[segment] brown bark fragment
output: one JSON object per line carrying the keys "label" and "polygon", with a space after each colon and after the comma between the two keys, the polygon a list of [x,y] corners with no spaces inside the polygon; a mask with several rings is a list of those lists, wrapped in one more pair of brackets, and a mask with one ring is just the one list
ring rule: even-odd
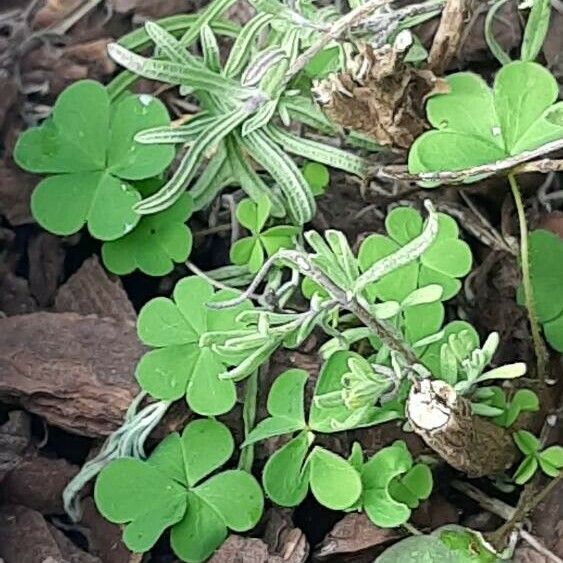
{"label": "brown bark fragment", "polygon": [[441,20],[437,31],[429,54],[428,61],[429,68],[438,75],[442,75],[448,67],[457,54],[462,36],[466,14],[466,4],[467,0],[447,0],[442,12]]}
{"label": "brown bark fragment", "polygon": [[0,503],[26,506],[43,514],[64,514],[64,509],[62,499],[62,493],[67,484],[78,472],[78,467],[72,465],[63,459],[52,459],[33,455],[22,460],[15,469],[10,472],[4,479],[0,491]]}
{"label": "brown bark fragment", "polygon": [[0,319],[0,398],[13,399],[30,411],[44,417],[49,423],[74,433],[89,436],[103,436],[112,432],[121,424],[129,404],[139,391],[133,375],[136,364],[144,351],[137,338],[134,324],[93,316],[82,316],[72,313],[34,313],[29,315],[16,316]]}
{"label": "brown bark fragment", "polygon": [[360,51],[349,64],[346,71],[322,81],[313,88],[317,99],[330,119],[342,126],[366,134],[380,144],[407,150],[415,139],[429,127],[426,121],[424,110],[424,100],[434,93],[448,91],[445,81],[436,78],[432,71],[415,69],[403,63],[401,53],[388,46],[375,51],[371,46],[365,44],[360,46]]}
{"label": "brown bark fragment", "polygon": [[41,232],[32,239],[28,247],[29,271],[29,284],[31,292],[37,301],[40,307],[44,308],[52,303],[52,300],[63,277],[64,268],[65,252],[63,246],[63,241],[61,238],[46,232]]}
{"label": "brown bark fragment", "polygon": [[478,477],[498,474],[510,467],[516,459],[517,451],[509,431],[480,416],[472,415],[469,401],[457,394],[451,386],[442,381],[423,380],[418,388],[412,387],[406,406],[406,414],[416,433],[450,465],[472,477]]}
{"label": "brown bark fragment", "polygon": [[13,411],[8,414],[9,420],[0,426],[0,481],[21,462],[24,453],[30,444],[31,438],[31,422],[28,415],[22,411]]}
{"label": "brown bark fragment", "polygon": [[6,505],[0,508],[0,557],[4,559],[5,563],[101,563],[100,559],[81,550],[75,545],[61,532],[46,521],[40,513],[23,506],[15,505]]}
{"label": "brown bark fragment", "polygon": [[84,512],[80,524],[88,529],[87,535],[89,547],[89,551],[100,557],[103,563],[140,563],[143,557],[143,554],[133,554],[127,549],[122,540],[122,530],[121,526],[111,523],[103,518],[98,511],[92,498],[89,497],[83,500],[83,508]]}
{"label": "brown bark fragment", "polygon": [[402,534],[396,529],[384,529],[374,525],[364,513],[353,513],[347,515],[337,523],[317,548],[314,555],[315,560],[322,560],[329,557],[333,558],[337,556],[343,557],[346,554],[352,554],[374,548],[392,540],[399,538]]}
{"label": "brown bark fragment", "polygon": [[136,313],[119,280],[111,280],[104,269],[100,264],[97,257],[93,256],[85,261],[76,273],[72,275],[58,291],[55,301],[55,311],[60,312],[75,312],[84,315],[93,314],[103,317],[109,317],[126,322],[136,322]]}

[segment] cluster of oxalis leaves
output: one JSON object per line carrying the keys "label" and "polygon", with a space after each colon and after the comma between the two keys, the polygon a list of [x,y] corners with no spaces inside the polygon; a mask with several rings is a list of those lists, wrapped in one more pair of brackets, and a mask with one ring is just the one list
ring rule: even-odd
{"label": "cluster of oxalis leaves", "polygon": [[132,207],[163,184],[159,177],[172,162],[176,150],[171,145],[149,146],[135,142],[134,137],[142,129],[170,124],[168,112],[162,102],[149,95],[125,95],[112,102],[106,88],[95,81],[85,80],[71,85],[57,99],[51,117],[40,126],[24,132],[16,145],[14,156],[19,165],[29,171],[49,175],[38,184],[32,196],[31,206],[34,217],[42,227],[58,235],[71,235],[86,225],[92,236],[103,241],[102,257],[107,267],[117,274],[127,274],[138,268],[152,275],[163,275],[171,271],[173,262],[186,261],[191,249],[191,234],[185,222],[191,213],[191,198],[186,193],[171,207],[161,214],[141,217]]}
{"label": "cluster of oxalis leaves", "polygon": [[[109,520],[127,525],[124,537],[128,547],[141,552],[151,547],[164,529],[171,526],[172,548],[185,561],[201,561],[222,542],[228,529],[242,531],[251,528],[260,517],[263,490],[273,503],[291,508],[301,503],[309,491],[323,505],[333,510],[364,511],[376,525],[392,527],[408,521],[412,509],[431,494],[433,477],[427,465],[415,462],[402,440],[365,459],[360,443],[354,445],[347,459],[315,443],[317,434],[330,433],[404,418],[404,404],[411,382],[403,376],[400,359],[367,328],[333,305],[328,290],[310,280],[307,289],[312,309],[318,304],[320,315],[272,311],[241,298],[232,290],[215,290],[208,281],[194,275],[178,281],[171,300],[160,296],[148,302],[139,313],[138,330],[141,340],[151,348],[136,366],[140,386],[156,399],[171,401],[184,398],[193,412],[210,418],[230,411],[237,401],[236,382],[254,373],[279,346],[296,347],[319,325],[333,337],[320,349],[325,361],[317,381],[309,411],[305,412],[305,387],[310,374],[294,368],[278,376],[270,389],[267,404],[268,416],[249,432],[241,448],[275,436],[287,436],[288,441],[269,458],[262,472],[262,489],[250,475],[240,470],[222,472],[201,484],[200,480],[229,459],[233,452],[232,439],[223,426],[209,418],[189,424],[182,436],[170,435],[146,461],[124,459],[112,462],[101,474],[96,485],[96,503]],[[376,318],[393,328],[418,356],[422,366],[472,399],[476,411],[510,427],[522,410],[537,410],[537,396],[525,389],[508,401],[501,389],[481,386],[488,380],[523,375],[521,367],[507,366],[486,371],[499,342],[493,333],[482,346],[472,325],[459,320],[444,325],[444,300],[457,294],[472,262],[469,246],[459,239],[459,228],[453,219],[442,213],[433,216],[438,228],[434,239],[418,257],[363,287],[360,297]],[[386,219],[387,235],[372,235],[363,242],[356,258],[342,235],[329,231],[321,244],[316,233],[305,233],[316,254],[307,254],[344,289],[423,236],[428,227],[418,210],[399,206]],[[258,255],[253,270],[259,267],[265,252],[253,250],[259,245],[270,248],[261,238],[269,204],[248,202],[238,207],[239,218],[253,235],[244,241],[244,256]],[[154,502],[130,489],[142,481]],[[351,349],[362,342],[373,352],[361,355]],[[235,299],[227,308],[220,303]]]}
{"label": "cluster of oxalis leaves", "polygon": [[[274,0],[260,1],[257,15],[240,30],[216,19],[232,2],[215,0],[198,16],[152,23],[109,47],[112,58],[136,75],[180,86],[180,94],[194,97],[201,111],[189,120],[171,124],[166,107],[156,98],[126,92],[136,76],[125,72],[107,87],[86,79],[71,86],[59,96],[49,120],[21,135],[15,150],[16,161],[26,170],[49,175],[39,183],[32,197],[32,211],[39,224],[55,234],[70,235],[84,227],[101,242],[105,267],[121,276],[137,269],[154,276],[164,275],[190,255],[192,240],[186,222],[193,212],[209,206],[226,186],[239,186],[249,198],[238,204],[235,216],[249,234],[231,247],[230,261],[254,274],[276,261],[266,284],[285,305],[275,312],[261,300],[258,305],[230,290],[217,290],[205,279],[190,276],[177,282],[171,299],[159,296],[143,306],[138,319],[139,338],[150,348],[137,365],[136,376],[143,389],[157,401],[185,400],[193,412],[204,417],[165,438],[146,460],[124,458],[113,461],[100,473],[95,490],[96,505],[108,520],[125,525],[124,542],[132,551],[145,552],[169,529],[173,551],[185,562],[206,560],[230,533],[251,530],[261,518],[265,493],[272,502],[289,508],[300,504],[309,492],[323,505],[333,510],[362,511],[378,526],[391,527],[407,522],[413,509],[431,494],[433,482],[429,466],[415,461],[401,440],[366,458],[358,442],[346,458],[316,444],[317,435],[405,419],[405,402],[414,376],[441,378],[470,400],[474,411],[509,429],[522,411],[539,410],[536,394],[523,388],[508,398],[503,389],[486,382],[522,376],[526,368],[518,363],[487,370],[499,343],[495,332],[482,343],[475,329],[466,321],[445,322],[445,301],[455,296],[472,265],[471,253],[452,217],[433,211],[426,221],[417,210],[400,206],[386,216],[386,234],[369,235],[354,254],[342,232],[301,233],[301,227],[315,215],[315,199],[329,183],[326,164],[361,177],[366,171],[364,158],[294,134],[288,126],[296,122],[329,134],[337,131],[310,100],[311,77],[339,68],[341,49],[333,43],[288,84],[287,72],[299,55],[318,38],[317,28],[338,17],[336,10],[302,2],[300,14]],[[426,106],[433,129],[417,139],[408,155],[411,173],[463,169],[500,160],[560,138],[563,131],[556,81],[547,70],[528,59],[507,64],[497,75],[493,89],[471,72],[449,76],[450,93],[432,97]],[[231,462],[236,445],[227,427],[212,418],[230,411],[237,404],[237,382],[257,373],[279,347],[297,348],[318,327],[330,337],[320,350],[324,362],[307,413],[305,406],[306,371],[294,369],[278,375],[269,392],[266,417],[247,433],[242,448],[279,435],[288,439],[266,462],[260,484],[246,469],[220,469]],[[549,343],[562,350],[563,299],[553,271],[563,260],[545,260],[543,254],[560,256],[562,242],[539,230],[530,238],[532,278],[539,316]],[[562,467],[561,449],[542,450],[533,436],[519,431],[514,439],[526,457],[514,477],[521,484],[539,467],[550,476]],[[468,531],[441,530],[437,535],[413,539],[413,553],[424,547],[451,559],[452,553],[475,545],[475,537]],[[347,308],[351,299],[421,362],[414,366]],[[215,33],[229,34],[235,39],[226,61],[222,62]],[[288,309],[289,297],[300,288],[308,306],[305,311]],[[188,147],[172,175],[165,175],[180,145]],[[155,47],[155,58],[139,56],[135,49]],[[310,161],[302,170],[287,153],[296,154]],[[201,56],[187,49],[199,39]],[[383,556],[393,562],[393,548]],[[432,220],[438,225],[429,239]]]}

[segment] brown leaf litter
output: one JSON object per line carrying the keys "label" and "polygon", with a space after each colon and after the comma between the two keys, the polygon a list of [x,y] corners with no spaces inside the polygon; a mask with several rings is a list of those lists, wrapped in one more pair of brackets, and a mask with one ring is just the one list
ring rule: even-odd
{"label": "brown leaf litter", "polygon": [[424,114],[424,100],[433,94],[447,92],[447,84],[444,80],[437,78],[431,70],[414,68],[403,62],[403,54],[393,47],[387,46],[375,50],[368,44],[359,44],[359,53],[349,60],[346,71],[329,77],[315,85],[313,91],[319,104],[330,119],[341,126],[367,135],[382,145],[400,149],[408,149],[415,139],[429,127]]}

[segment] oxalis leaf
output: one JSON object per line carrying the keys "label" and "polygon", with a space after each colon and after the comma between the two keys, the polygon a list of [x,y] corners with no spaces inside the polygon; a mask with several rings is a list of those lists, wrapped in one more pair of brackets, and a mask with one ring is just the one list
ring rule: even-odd
{"label": "oxalis leaf", "polygon": [[561,102],[554,104],[558,96],[558,83],[549,71],[537,63],[526,61],[515,61],[505,66],[498,72],[492,90],[478,75],[467,72],[456,73],[448,77],[450,93],[433,96],[427,103],[427,117],[435,129],[420,136],[411,147],[408,161],[410,173],[420,173],[449,170],[454,171],[494,162],[535,148],[563,137],[563,126],[549,117],[562,106]]}
{"label": "oxalis leaf", "polygon": [[58,98],[51,117],[42,125],[25,131],[18,140],[14,154],[17,163],[26,170],[50,175],[39,183],[33,194],[31,204],[33,215],[42,227],[58,235],[67,235],[77,232],[86,224],[90,233],[96,238],[107,241],[119,238],[130,232],[140,220],[132,208],[142,198],[129,182],[159,175],[171,162],[174,155],[174,148],[170,146],[147,147],[134,141],[135,134],[141,130],[170,124],[166,108],[160,101],[147,95],[129,95],[112,104],[105,88],[95,81],[83,80],[69,86]]}
{"label": "oxalis leaf", "polygon": [[312,494],[323,505],[334,510],[343,510],[352,506],[361,494],[361,480],[358,472],[350,463],[341,457],[319,446],[315,446],[308,456],[309,447],[315,436],[305,430],[273,454],[265,465],[263,475],[263,486],[268,497],[274,502],[282,506],[297,506],[305,497],[310,486]]}
{"label": "oxalis leaf", "polygon": [[[153,276],[164,276],[172,271],[175,263],[182,263],[186,261],[191,251],[192,245],[192,233],[185,223],[191,214],[193,206],[192,198],[187,194],[183,194],[173,206],[162,212],[148,216],[143,216],[135,228],[127,235],[117,240],[105,242],[102,247],[102,258],[105,266],[112,272],[119,275],[128,274],[139,268],[143,273]],[[135,186],[143,196],[151,195],[161,185],[163,181],[148,181],[143,183],[137,182]]]}
{"label": "oxalis leaf", "polygon": [[194,412],[204,415],[218,415],[229,411],[235,405],[236,395],[233,381],[219,379],[219,374],[225,371],[227,361],[209,347],[199,345],[201,335],[209,331],[236,330],[244,327],[237,319],[239,312],[252,308],[248,300],[235,307],[226,309],[213,309],[205,307],[207,303],[232,299],[237,293],[224,290],[215,293],[211,285],[198,277],[188,277],[178,282],[173,293],[173,299],[158,297],[148,302],[141,310],[138,321],[138,331],[141,341],[154,349],[143,356],[137,366],[136,375],[141,387],[154,397],[163,400],[176,400],[185,395],[188,404]]}
{"label": "oxalis leaf", "polygon": [[192,422],[186,427],[181,436],[177,433],[170,434],[157,447],[147,461],[124,457],[112,462],[101,472],[97,480],[94,494],[96,505],[103,516],[113,523],[126,524],[123,539],[128,548],[136,552],[148,551],[167,527],[171,527],[171,544],[175,553],[183,562],[204,562],[226,538],[229,529],[239,532],[255,527],[263,512],[263,495],[254,477],[242,470],[228,470],[208,478],[211,473],[228,461],[234,451],[234,442],[228,428],[215,420],[205,419]]}
{"label": "oxalis leaf", "polygon": [[[359,504],[373,523],[378,526],[385,527],[395,527],[405,522],[409,519],[411,511],[409,506],[416,506],[419,500],[427,498],[430,494],[432,487],[432,481],[431,474],[426,470],[417,468],[414,472],[412,457],[403,441],[397,441],[391,446],[382,449],[363,465],[361,475],[363,489]],[[402,480],[395,480],[402,475]]]}
{"label": "oxalis leaf", "polygon": [[[548,231],[542,230],[536,230],[529,235],[529,249],[530,273],[537,316],[539,321],[543,326],[544,334],[549,344],[557,351],[563,352],[563,239]],[[523,304],[522,290],[520,288],[518,297],[519,303]]]}
{"label": "oxalis leaf", "polygon": [[294,246],[293,239],[300,231],[298,227],[287,225],[274,226],[266,230],[262,230],[269,216],[272,205],[267,196],[263,194],[256,203],[247,199],[243,200],[238,204],[236,213],[239,222],[251,232],[251,236],[242,238],[235,242],[230,249],[230,259],[236,265],[247,265],[250,272],[255,274],[261,268],[264,262],[265,255],[271,256],[283,248],[290,248]]}

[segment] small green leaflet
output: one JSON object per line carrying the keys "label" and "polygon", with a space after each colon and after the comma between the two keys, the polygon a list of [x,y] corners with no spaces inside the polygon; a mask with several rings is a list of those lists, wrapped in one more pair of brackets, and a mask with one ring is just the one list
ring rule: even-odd
{"label": "small green leaflet", "polygon": [[532,6],[525,29],[521,50],[521,58],[525,61],[532,61],[536,59],[541,50],[548,31],[551,11],[551,0],[534,0]]}
{"label": "small green leaflet", "polygon": [[314,438],[312,434],[303,431],[273,454],[265,465],[263,475],[263,487],[268,497],[277,504],[288,507],[297,506],[305,497],[309,488],[319,503],[333,510],[344,510],[354,505],[361,493],[361,482],[359,474],[349,462],[336,454],[316,445],[308,455],[310,445]]}
{"label": "small green leaflet", "polygon": [[[192,233],[185,223],[192,213],[193,203],[188,194],[183,194],[173,206],[159,213],[148,216],[143,216],[133,231],[121,238],[114,241],[105,242],[102,247],[102,258],[105,266],[112,272],[119,275],[126,275],[137,269],[148,275],[155,276],[164,276],[172,271],[175,263],[182,263],[186,261],[191,251],[192,245]],[[138,182],[134,185],[144,197],[151,194],[161,185],[161,181],[154,182],[148,181],[144,183]]]}
{"label": "small green leaflet", "polygon": [[316,196],[323,195],[330,182],[330,174],[328,168],[323,164],[315,162],[308,162],[303,168],[303,175],[309,184],[314,195]]}
{"label": "small green leaflet", "polygon": [[182,561],[193,563],[205,561],[226,538],[230,529],[237,532],[249,530],[257,524],[263,512],[263,496],[259,485],[253,476],[242,470],[228,470],[209,477],[217,469],[229,460],[234,450],[234,442],[228,428],[222,423],[208,418],[189,423],[180,437],[178,433],[169,434],[157,447],[147,461],[131,458],[122,458],[112,462],[101,471],[96,483],[94,497],[98,509],[105,518],[112,522],[125,525],[123,537],[126,546],[135,553],[148,551],[167,528],[171,527],[171,545],[174,552]]}
{"label": "small green leaflet", "polygon": [[505,66],[497,73],[493,90],[478,75],[468,72],[457,73],[447,77],[451,92],[431,97],[427,104],[427,116],[434,129],[421,135],[412,146],[408,158],[409,171],[415,174],[445,170],[456,171],[493,162],[534,149],[563,137],[563,126],[549,116],[562,107],[563,102],[556,103],[559,91],[556,79],[547,69],[534,62],[515,61]]}
{"label": "small green leaflet", "polygon": [[27,171],[51,174],[39,183],[33,194],[31,205],[34,216],[42,227],[58,235],[67,235],[77,232],[87,223],[89,232],[96,238],[106,241],[117,239],[130,232],[140,220],[132,208],[142,198],[129,181],[154,177],[167,168],[174,156],[174,148],[170,146],[148,147],[135,142],[134,135],[141,130],[170,124],[166,108],[160,101],[147,95],[129,95],[112,104],[105,88],[95,81],[83,80],[69,86],[58,98],[51,117],[43,125],[25,131],[19,139],[14,152],[16,162]]}
{"label": "small green leaflet", "polygon": [[[529,235],[529,248],[530,274],[533,290],[533,294],[538,321],[542,324],[545,337],[548,343],[559,352],[563,352],[563,239],[551,232],[543,230],[536,230]],[[519,303],[523,303],[521,288],[519,294]]]}
{"label": "small green leaflet", "polygon": [[263,231],[263,229],[271,211],[271,202],[264,194],[257,203],[247,199],[243,200],[238,204],[236,213],[239,223],[251,232],[251,236],[240,239],[230,248],[230,260],[236,265],[242,265],[247,264],[250,272],[255,274],[261,268],[264,262],[265,255],[271,256],[281,249],[294,247],[293,239],[299,232],[299,227],[284,225],[275,226]]}
{"label": "small green leaflet", "polygon": [[395,527],[407,521],[410,517],[411,509],[417,506],[419,501],[428,498],[432,489],[432,476],[427,467],[420,464],[413,466],[412,456],[403,441],[397,441],[392,445],[380,450],[369,460],[362,465],[361,474],[363,491],[359,502],[366,514],[375,525],[382,527]]}
{"label": "small green leaflet", "polygon": [[189,406],[195,413],[212,416],[228,412],[235,405],[236,393],[233,381],[219,379],[219,375],[226,370],[226,360],[218,355],[209,347],[199,345],[200,337],[206,332],[241,329],[245,326],[237,321],[237,314],[252,307],[248,300],[235,307],[226,309],[212,309],[207,307],[206,303],[227,300],[235,297],[236,293],[224,290],[215,293],[211,285],[198,277],[188,277],[179,281],[174,289],[173,300],[162,297],[153,298],[141,309],[138,320],[138,334],[143,343],[156,349],[144,355],[137,366],[136,375],[141,387],[155,398],[165,400],[175,400],[185,396]]}
{"label": "small green leaflet", "polygon": [[507,401],[504,390],[497,386],[491,386],[489,387],[481,387],[473,394],[473,400],[480,401],[472,404],[473,412],[482,416],[492,416],[495,423],[506,428],[512,426],[519,416],[521,412],[537,412],[539,409],[539,400],[537,395],[529,389],[520,389],[516,391],[509,401]]}
{"label": "small green leaflet", "polygon": [[267,409],[270,416],[257,424],[247,437],[243,445],[246,446],[272,437],[295,432],[307,428],[304,413],[304,388],[308,378],[307,371],[296,369],[291,369],[279,375],[272,385],[268,396]]}
{"label": "small green leaflet", "polygon": [[513,434],[513,438],[520,451],[525,455],[524,459],[517,469],[514,475],[514,481],[521,486],[531,479],[539,466],[546,475],[553,478],[558,476],[560,471],[563,467],[563,447],[558,445],[551,446],[541,450],[541,442],[531,433],[524,430],[519,430]]}

